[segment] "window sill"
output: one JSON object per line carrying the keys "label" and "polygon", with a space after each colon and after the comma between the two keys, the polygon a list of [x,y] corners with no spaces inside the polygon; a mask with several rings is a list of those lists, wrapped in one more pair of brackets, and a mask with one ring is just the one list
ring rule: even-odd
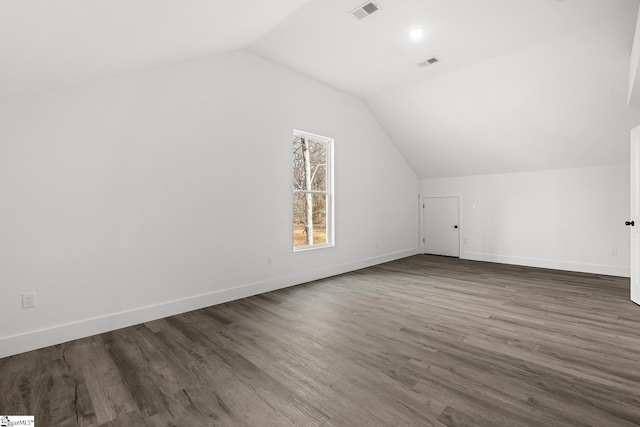
{"label": "window sill", "polygon": [[301,252],[313,250],[318,249],[330,248],[336,246],[333,244],[326,243],[328,244],[320,244],[305,246],[298,246],[293,248],[294,253],[295,252]]}

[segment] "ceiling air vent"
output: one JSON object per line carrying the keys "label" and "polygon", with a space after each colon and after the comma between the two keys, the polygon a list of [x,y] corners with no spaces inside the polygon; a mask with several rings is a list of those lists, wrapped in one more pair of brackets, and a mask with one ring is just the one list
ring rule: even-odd
{"label": "ceiling air vent", "polygon": [[417,65],[421,67],[425,67],[436,63],[439,62],[439,58],[437,56],[433,56],[433,57],[427,59],[417,64]]}
{"label": "ceiling air vent", "polygon": [[350,12],[353,17],[360,20],[379,10],[380,6],[376,3],[372,1],[370,1],[363,4]]}

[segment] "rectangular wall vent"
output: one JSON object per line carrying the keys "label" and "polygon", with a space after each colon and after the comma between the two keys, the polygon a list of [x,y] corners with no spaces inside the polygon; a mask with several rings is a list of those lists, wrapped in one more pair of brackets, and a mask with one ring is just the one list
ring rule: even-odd
{"label": "rectangular wall vent", "polygon": [[360,20],[379,10],[380,6],[376,2],[370,1],[363,4],[350,12],[353,17]]}
{"label": "rectangular wall vent", "polygon": [[439,58],[437,56],[433,56],[433,57],[427,59],[417,64],[417,65],[421,67],[425,67],[429,65],[435,64],[435,63],[439,62]]}

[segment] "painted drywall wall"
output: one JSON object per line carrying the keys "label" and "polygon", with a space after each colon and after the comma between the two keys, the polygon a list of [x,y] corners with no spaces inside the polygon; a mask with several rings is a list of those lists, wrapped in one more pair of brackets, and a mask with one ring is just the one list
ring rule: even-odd
{"label": "painted drywall wall", "polygon": [[[0,357],[213,304],[332,275],[416,253],[418,179],[361,101],[245,51],[177,65],[0,105],[0,276],[3,320],[0,324]],[[335,248],[292,253],[291,139],[294,128],[335,138]],[[37,307],[22,310],[21,293],[37,292]]]}
{"label": "painted drywall wall", "polygon": [[629,107],[636,107],[640,106],[640,10],[637,17],[630,63],[629,86],[628,103]]}
{"label": "painted drywall wall", "polygon": [[[623,276],[629,276],[629,229],[623,225],[629,214],[629,167],[625,165],[587,168],[421,180],[421,195],[437,195],[447,193],[463,194],[462,232],[465,242],[460,258]],[[611,254],[614,248],[618,255]]]}

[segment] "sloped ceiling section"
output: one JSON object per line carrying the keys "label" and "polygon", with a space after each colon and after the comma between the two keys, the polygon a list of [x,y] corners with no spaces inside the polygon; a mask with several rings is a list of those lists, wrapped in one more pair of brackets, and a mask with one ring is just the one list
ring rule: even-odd
{"label": "sloped ceiling section", "polygon": [[[454,176],[628,163],[628,133],[631,126],[640,125],[640,107],[628,108],[630,60],[639,0],[375,0],[381,9],[361,20],[354,19],[349,12],[364,2],[359,0],[53,0],[0,0],[0,102],[22,96],[241,49],[245,49],[363,99],[420,178]],[[416,26],[427,30],[424,40],[409,42],[408,31]],[[435,55],[441,60],[436,64],[421,68],[417,64]]]}
{"label": "sloped ceiling section", "polygon": [[640,123],[640,110],[626,108],[630,48],[628,35],[633,33],[632,17],[623,16],[537,45],[466,67],[375,97],[369,101],[370,106],[417,174],[422,178],[471,175],[606,165],[628,163],[629,128]]}
{"label": "sloped ceiling section", "polygon": [[[424,80],[449,71],[522,49],[624,15],[635,15],[640,0],[440,0],[377,0],[380,10],[362,20],[354,19],[348,12],[361,1],[357,0],[313,0],[300,8],[272,30],[250,46],[250,50],[282,64],[364,98]],[[411,42],[407,34],[414,26],[426,29],[426,38],[417,42]],[[438,55],[442,61],[436,67],[420,68],[415,65],[434,55]]]}
{"label": "sloped ceiling section", "polygon": [[[337,0],[310,1],[250,47],[253,51],[364,99],[420,178],[469,175],[627,163],[629,126],[640,120],[639,114],[626,108],[630,51],[639,2],[635,0],[458,0],[454,2],[443,0],[378,1],[382,9],[361,21],[354,20],[347,12],[353,4]],[[424,27],[428,35],[420,42],[409,42],[408,31],[414,27]],[[423,69],[416,64],[436,54],[441,62]]]}
{"label": "sloped ceiling section", "polygon": [[110,0],[103,1],[71,0],[1,0],[0,5],[0,100],[37,93],[57,88],[94,81],[116,75],[205,57],[244,48],[271,29],[309,0]]}

